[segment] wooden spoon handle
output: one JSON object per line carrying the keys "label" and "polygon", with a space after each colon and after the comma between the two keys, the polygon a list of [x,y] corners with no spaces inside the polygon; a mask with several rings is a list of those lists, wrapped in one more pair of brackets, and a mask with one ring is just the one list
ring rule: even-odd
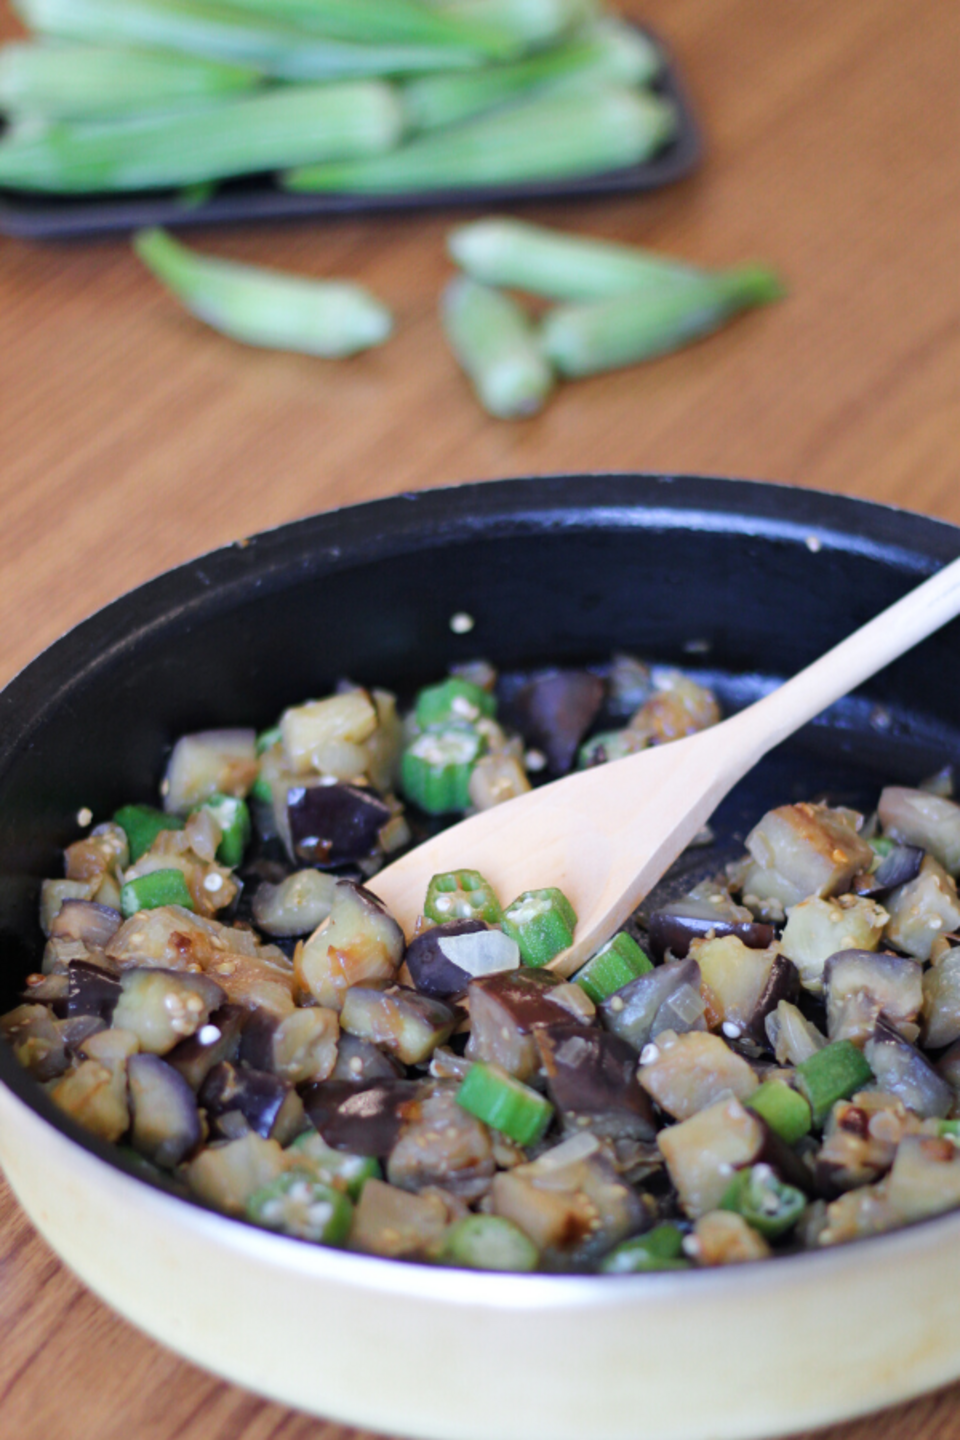
{"label": "wooden spoon handle", "polygon": [[960,613],[960,558],[950,563],[747,710],[732,719],[742,734],[742,740],[757,758],[778,743]]}

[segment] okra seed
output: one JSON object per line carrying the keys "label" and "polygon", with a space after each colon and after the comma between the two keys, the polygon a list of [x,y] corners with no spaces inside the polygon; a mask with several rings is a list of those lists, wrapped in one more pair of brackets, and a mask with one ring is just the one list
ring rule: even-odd
{"label": "okra seed", "polygon": [[814,554],[819,553],[822,547],[822,543],[819,537],[811,535],[806,538],[805,543],[807,549]]}
{"label": "okra seed", "polygon": [[[654,1044],[651,1043],[644,1046],[640,1056],[640,1064],[647,1065],[655,1063],[660,1058],[660,1049]],[[622,1009],[622,1000],[620,1007]]]}
{"label": "okra seed", "polygon": [[200,1043],[206,1045],[210,1045],[216,1042],[221,1036],[221,1031],[216,1025],[208,1024],[200,1028],[197,1037]]}
{"label": "okra seed", "polygon": [[92,811],[87,807],[82,807],[78,812],[76,818],[76,824],[82,828],[89,826],[93,818]]}
{"label": "okra seed", "polygon": [[457,612],[450,618],[449,627],[454,634],[465,634],[470,632],[474,628],[475,622],[474,617],[466,612]]}
{"label": "okra seed", "polygon": [[221,889],[223,885],[223,879],[217,872],[211,872],[203,879],[203,889],[211,893],[215,893]]}

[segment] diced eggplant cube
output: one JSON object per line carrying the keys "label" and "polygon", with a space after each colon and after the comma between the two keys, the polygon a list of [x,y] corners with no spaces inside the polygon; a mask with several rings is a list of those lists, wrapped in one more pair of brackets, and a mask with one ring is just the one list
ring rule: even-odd
{"label": "diced eggplant cube", "polygon": [[434,1049],[448,1038],[458,1023],[459,1013],[442,1001],[399,986],[392,986],[386,990],[363,986],[355,986],[346,992],[340,1022],[346,1032],[384,1047],[397,1055],[404,1064],[415,1065],[428,1060]]}
{"label": "diced eggplant cube", "polygon": [[100,966],[80,960],[71,962],[68,968],[68,989],[66,1003],[66,1017],[95,1016],[109,1024],[121,992],[121,983]]}
{"label": "diced eggplant cube", "polygon": [[364,859],[376,851],[380,829],[393,817],[390,806],[374,788],[346,783],[328,784],[322,780],[314,783],[290,786],[287,792],[287,811],[293,858],[321,868],[327,868]]}
{"label": "diced eggplant cube", "polygon": [[674,959],[686,958],[691,942],[696,939],[734,935],[748,948],[761,950],[768,948],[775,938],[773,926],[755,921],[745,907],[730,906],[737,914],[734,918],[725,913],[725,907],[712,904],[710,900],[685,897],[670,905],[654,911],[648,921],[649,942],[654,958],[660,962],[668,950]]}
{"label": "diced eggplant cube", "polygon": [[194,1092],[198,1091],[211,1070],[222,1061],[236,1059],[239,1051],[241,1031],[249,1013],[242,1005],[226,1004],[213,1012],[195,1034],[181,1041],[164,1056],[166,1062],[179,1072]]}
{"label": "diced eggplant cube", "polygon": [[700,994],[701,976],[700,967],[694,959],[668,962],[642,975],[603,1001],[598,1010],[607,1029],[625,1041],[638,1053],[661,1031],[671,1028],[679,1033],[688,1030],[705,1028],[704,1013],[705,1006]]}
{"label": "diced eggplant cube", "polygon": [[[532,1033],[537,1026],[569,1022],[571,1011],[561,1002],[565,988],[558,977],[548,970],[522,968],[512,971],[479,978],[470,983],[468,990],[471,1032],[466,1051],[467,1058],[498,1064],[517,1079],[525,1081],[539,1069],[540,1055]],[[554,992],[561,991],[561,1000]]]}
{"label": "diced eggplant cube", "polygon": [[917,962],[886,953],[850,949],[841,951],[827,960],[823,973],[827,1002],[828,1035],[831,1041],[847,1039],[863,1045],[873,1032],[876,1021],[882,1014],[896,1029],[915,1020],[922,1002],[921,967]]}
{"label": "diced eggplant cube", "polygon": [[405,943],[402,930],[379,900],[366,889],[347,881],[338,881],[330,915],[306,941],[298,945],[294,963],[297,982],[322,1006],[340,1011],[344,996],[351,986],[384,980],[392,981],[402,958]]}
{"label": "diced eggplant cube", "polygon": [[164,808],[170,814],[184,814],[216,794],[244,797],[258,776],[259,764],[255,749],[256,736],[252,728],[199,732],[181,737],[174,747],[166,772],[164,788]]}
{"label": "diced eggplant cube", "polygon": [[960,923],[960,902],[954,880],[932,856],[926,855],[917,878],[891,891],[884,903],[889,917],[884,933],[885,939],[896,948],[921,961],[929,960],[935,941],[955,930]]}
{"label": "diced eggplant cube", "polygon": [[350,1238],[351,1247],[363,1252],[393,1258],[431,1258],[439,1252],[450,1223],[448,1208],[439,1194],[432,1190],[420,1196],[376,1179],[371,1179],[365,1184],[356,1208]]}
{"label": "diced eggplant cube", "polygon": [[390,1183],[403,1189],[419,1191],[432,1186],[440,1186],[452,1194],[471,1200],[486,1193],[496,1168],[490,1136],[486,1126],[456,1103],[457,1083],[437,1082],[423,1093],[415,1116],[406,1123],[388,1158],[387,1177]]}
{"label": "diced eggplant cube", "polygon": [[923,999],[923,1041],[925,1046],[938,1049],[952,1044],[960,1038],[960,948],[952,948],[924,973],[922,981]]}
{"label": "diced eggplant cube", "polygon": [[639,1072],[639,1084],[667,1114],[680,1121],[687,1120],[725,1095],[732,1095],[745,1102],[758,1088],[757,1074],[747,1061],[733,1051],[719,1036],[706,1032],[690,1032],[675,1036],[667,1031],[659,1040],[645,1048]]}
{"label": "diced eggplant cube", "polygon": [[887,911],[872,900],[852,895],[845,895],[836,900],[813,896],[792,907],[781,938],[782,951],[797,965],[802,986],[812,994],[820,994],[823,986],[823,969],[829,957],[841,951],[852,950],[872,951],[878,947],[888,916]]}
{"label": "diced eggplant cube", "polygon": [[464,993],[471,980],[480,976],[514,970],[520,967],[520,953],[516,942],[501,931],[478,920],[453,920],[434,926],[424,931],[411,942],[405,954],[405,962],[416,987],[421,993],[442,999]]}
{"label": "diced eggplant cube", "polygon": [[131,1143],[140,1154],[162,1169],[173,1169],[199,1145],[202,1137],[201,1123],[194,1094],[182,1076],[158,1056],[150,1054],[138,1054],[131,1057],[127,1066],[131,1115]]}
{"label": "diced eggplant cube", "polygon": [[341,1031],[335,1066],[329,1078],[354,1083],[384,1079],[403,1078],[404,1067],[397,1057],[388,1054],[382,1049],[368,1041]]}
{"label": "diced eggplant cube", "polygon": [[196,1033],[208,1020],[211,1012],[223,1004],[226,997],[222,988],[206,975],[153,968],[126,970],[121,979],[121,992],[113,1011],[113,1024],[137,1034],[141,1050],[162,1055],[172,1049],[179,1041]]}
{"label": "diced eggplant cube", "polygon": [[920,846],[897,845],[884,857],[876,870],[857,877],[853,883],[857,894],[871,898],[881,899],[891,890],[916,878],[920,870],[925,852]]}
{"label": "diced eggplant cube", "polygon": [[231,1142],[206,1145],[187,1168],[187,1182],[192,1192],[209,1205],[228,1214],[242,1214],[250,1196],[281,1174],[287,1167],[287,1158],[280,1144],[274,1139],[266,1140],[252,1130]]}
{"label": "diced eggplant cube", "polygon": [[879,1089],[897,1096],[907,1108],[923,1118],[941,1118],[947,1115],[954,1101],[954,1094],[950,1086],[933,1068],[922,1054],[883,1020],[879,1020],[873,1034],[864,1047],[864,1054],[873,1072]]}
{"label": "diced eggplant cube", "polygon": [[0,1017],[0,1034],[10,1046],[18,1062],[36,1079],[43,1082],[49,1081],[63,1074],[69,1064],[64,1040],[48,1007],[42,1004],[23,1004]]}
{"label": "diced eggplant cube", "polygon": [[900,842],[927,850],[952,876],[960,873],[960,805],[949,799],[924,790],[890,786],[882,791],[878,806],[878,813],[885,834]]}
{"label": "diced eggplant cube", "polygon": [[223,1117],[239,1114],[250,1128],[263,1137],[277,1139],[282,1146],[295,1136],[302,1123],[303,1109],[296,1092],[276,1076],[260,1071],[235,1067],[229,1062],[221,1062],[208,1075],[200,1091],[199,1102],[206,1110],[215,1133],[220,1134],[231,1127],[222,1123]]}
{"label": "diced eggplant cube", "polygon": [[536,677],[514,696],[512,707],[518,726],[529,743],[542,749],[546,755],[551,772],[556,775],[569,771],[581,741],[595,719],[603,701],[604,685],[600,678],[586,671],[570,670],[556,670]]}
{"label": "diced eggplant cube", "polygon": [[50,925],[50,938],[82,941],[89,949],[104,950],[121,925],[122,918],[119,910],[90,900],[66,899]]}
{"label": "diced eggplant cube", "polygon": [[305,1087],[303,1094],[308,1116],[327,1144],[336,1149],[359,1155],[386,1158],[394,1147],[406,1119],[414,1118],[422,1086],[416,1082],[397,1079],[356,1082],[330,1080]]}
{"label": "diced eggplant cube", "polygon": [[779,898],[784,905],[793,905],[810,895],[827,896],[844,892],[855,874],[870,867],[874,852],[857,832],[851,812],[831,809],[824,805],[802,803],[777,808],[765,814],[747,837],[747,848],[759,867],[776,875],[781,882]]}
{"label": "diced eggplant cube", "polygon": [[278,884],[261,883],[255,893],[253,901],[253,915],[258,929],[269,935],[282,937],[309,934],[328,916],[332,907],[336,884],[334,877],[312,868],[299,871],[285,878]]}
{"label": "diced eggplant cube", "polygon": [[543,1064],[549,1096],[569,1128],[588,1127],[594,1134],[612,1139],[630,1138],[652,1140],[656,1127],[650,1102],[638,1084],[636,1054],[627,1043],[597,1027],[586,1028],[575,1024],[540,1028],[535,1032]]}
{"label": "diced eggplant cube", "polygon": [[309,1081],[322,1081],[331,1074],[337,1059],[337,1046],[340,1026],[336,1012],[317,1006],[295,1008],[292,1014],[281,1020],[262,1012],[255,1012],[245,1027],[240,1049],[240,1059],[252,1068],[270,1071],[294,1086]]}
{"label": "diced eggplant cube", "polygon": [[907,1136],[900,1142],[888,1183],[888,1201],[903,1223],[910,1223],[957,1208],[960,1204],[960,1150],[950,1140],[921,1136]]}

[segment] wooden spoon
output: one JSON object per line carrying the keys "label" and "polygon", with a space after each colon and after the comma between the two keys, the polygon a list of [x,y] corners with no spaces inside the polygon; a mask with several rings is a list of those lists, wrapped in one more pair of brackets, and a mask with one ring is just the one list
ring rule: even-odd
{"label": "wooden spoon", "polygon": [[574,944],[550,964],[561,975],[570,975],[613,935],[708,820],[718,803],[767,751],[960,612],[960,558],[937,573],[771,693],[716,726],[692,736],[562,778],[456,824],[388,866],[371,880],[370,887],[387,905],[409,936],[413,931],[431,876],[444,871],[469,868],[481,872],[504,903],[526,890],[556,886],[567,895],[579,915]]}

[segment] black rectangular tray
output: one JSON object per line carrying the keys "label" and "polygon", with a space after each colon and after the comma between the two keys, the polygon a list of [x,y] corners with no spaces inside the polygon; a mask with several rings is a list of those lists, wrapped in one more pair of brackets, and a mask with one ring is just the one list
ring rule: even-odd
{"label": "black rectangular tray", "polygon": [[78,197],[44,197],[0,190],[0,233],[27,239],[55,239],[131,230],[156,224],[169,227],[332,215],[354,215],[387,211],[400,212],[455,206],[497,206],[527,202],[623,195],[655,189],[683,178],[699,164],[703,150],[702,138],[691,103],[673,62],[659,38],[652,35],[664,55],[665,65],[653,88],[675,104],[678,120],[676,135],[667,146],[648,162],[582,178],[545,182],[370,195],[325,193],[299,194],[284,192],[268,176],[254,176],[223,183],[209,199],[192,205],[170,190]]}

